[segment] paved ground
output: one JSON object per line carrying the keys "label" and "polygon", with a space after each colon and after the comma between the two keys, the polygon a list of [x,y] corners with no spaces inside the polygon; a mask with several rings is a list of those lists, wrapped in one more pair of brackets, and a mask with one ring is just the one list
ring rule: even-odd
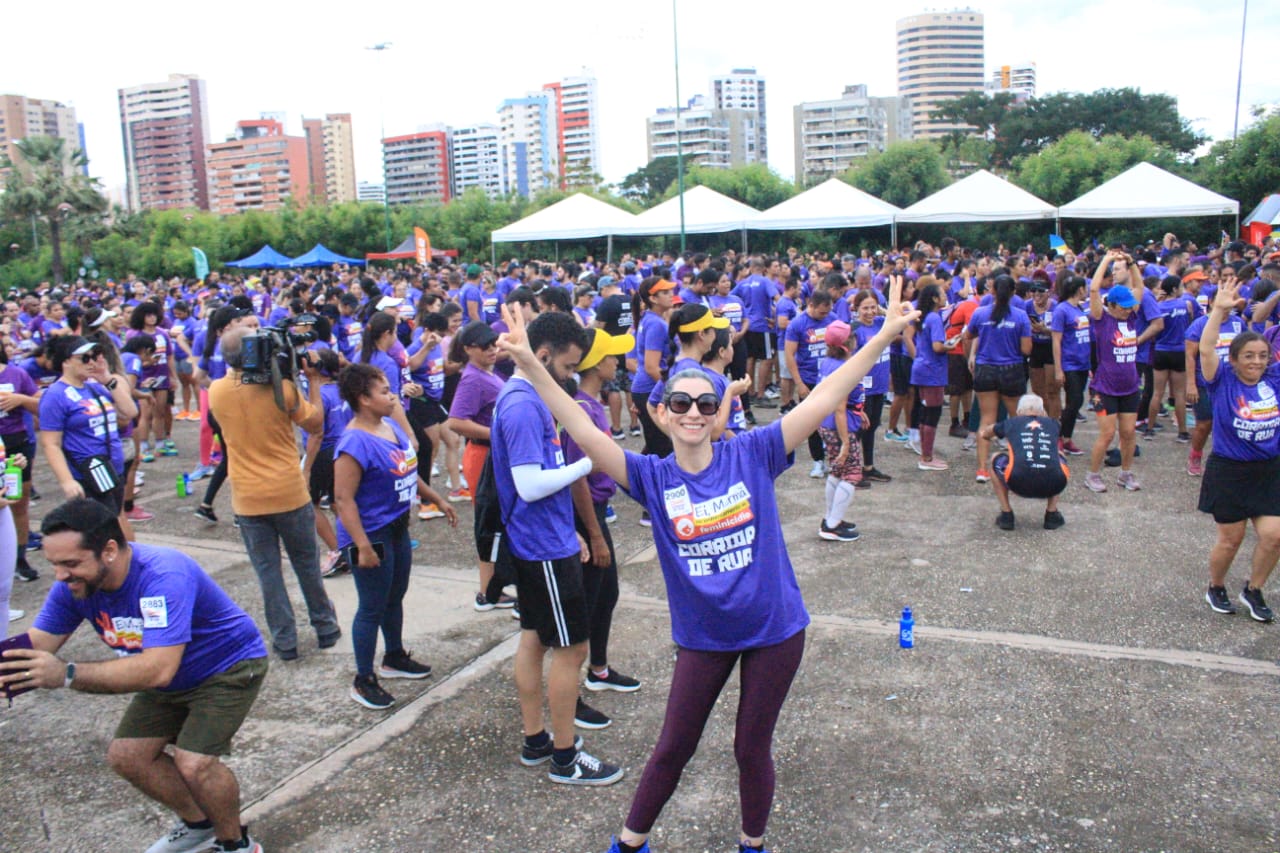
{"label": "paved ground", "polygon": [[[787,539],[814,622],[802,671],[783,714],[777,738],[778,794],[768,837],[775,851],[930,850],[1258,851],[1280,849],[1271,758],[1280,724],[1276,657],[1280,627],[1211,614],[1201,599],[1212,522],[1194,511],[1195,482],[1181,470],[1184,447],[1166,438],[1146,443],[1138,468],[1145,490],[1094,495],[1080,487],[1080,461],[1063,507],[1069,525],[1053,533],[1039,528],[1041,505],[1018,503],[1019,530],[1003,534],[992,525],[997,508],[987,489],[972,482],[972,456],[944,438],[940,453],[957,464],[950,473],[920,473],[906,448],[882,446],[879,463],[896,481],[858,493],[851,514],[865,535],[855,544],[824,543],[815,536],[822,494],[803,457],[778,487]],[[607,731],[585,733],[589,750],[628,769],[624,782],[604,790],[566,790],[518,764],[519,723],[511,670],[515,625],[505,612],[474,613],[468,509],[457,533],[436,522],[414,525],[419,546],[408,603],[410,647],[437,669],[427,683],[392,682],[398,709],[389,715],[365,711],[345,697],[352,669],[348,644],[320,653],[304,628],[301,661],[276,663],[230,761],[242,782],[254,833],[270,851],[601,851],[620,826],[661,722],[673,659],[663,586],[637,506],[622,498],[614,535],[626,560],[612,656],[620,668],[645,680],[638,695],[588,695],[616,721]],[[101,759],[126,698],[58,692],[23,696],[0,719],[6,782],[0,790],[0,850],[142,851],[172,820],[110,773]],[[738,691],[732,681],[652,841],[656,851],[734,850],[738,812],[731,738]],[[150,464],[144,501],[160,518],[140,528],[142,539],[187,550],[263,625],[258,589],[230,519],[229,494],[218,498],[223,524],[211,528],[189,515],[197,500],[173,496],[173,475],[190,461],[195,427],[180,424],[181,459]],[[917,649],[896,648],[896,618],[905,603],[917,613]],[[47,571],[38,583],[17,585],[14,605],[34,612],[50,584]],[[327,582],[346,625],[355,607],[350,577]],[[104,649],[85,627],[69,645],[76,658],[100,657]],[[37,516],[51,505],[56,487],[41,475]]]}

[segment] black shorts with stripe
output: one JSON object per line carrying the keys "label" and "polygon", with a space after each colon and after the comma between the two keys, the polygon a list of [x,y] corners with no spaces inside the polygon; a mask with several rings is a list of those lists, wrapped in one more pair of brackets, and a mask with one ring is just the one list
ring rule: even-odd
{"label": "black shorts with stripe", "polygon": [[579,554],[564,558],[542,561],[527,561],[511,555],[516,568],[521,629],[536,631],[543,646],[556,648],[576,645],[589,639],[589,623]]}

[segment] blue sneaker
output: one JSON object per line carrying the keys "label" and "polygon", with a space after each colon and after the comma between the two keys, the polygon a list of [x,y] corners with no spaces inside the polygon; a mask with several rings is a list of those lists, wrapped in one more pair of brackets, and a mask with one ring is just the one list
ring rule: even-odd
{"label": "blue sneaker", "polygon": [[909,441],[909,437],[901,432],[894,430],[886,430],[885,437],[886,440],[900,443],[905,443]]}
{"label": "blue sneaker", "polygon": [[42,534],[34,531],[30,531],[28,539],[27,548],[28,551],[42,550],[43,539]]}
{"label": "blue sneaker", "polygon": [[[606,853],[620,853],[621,849],[617,838],[613,837],[611,840],[611,846]],[[651,853],[651,851],[646,841],[642,846],[638,848],[637,853]]]}
{"label": "blue sneaker", "polygon": [[605,520],[607,524],[613,524],[617,522],[618,518],[615,510],[611,505],[607,505],[604,515]]}

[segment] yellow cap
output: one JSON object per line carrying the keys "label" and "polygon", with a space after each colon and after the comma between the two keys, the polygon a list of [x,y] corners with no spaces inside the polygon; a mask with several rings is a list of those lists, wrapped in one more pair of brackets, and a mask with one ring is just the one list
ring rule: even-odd
{"label": "yellow cap", "polygon": [[678,327],[678,333],[688,333],[697,332],[708,328],[721,329],[730,327],[730,321],[726,318],[718,316],[709,310],[696,320]]}
{"label": "yellow cap", "polygon": [[599,364],[606,356],[624,355],[631,352],[635,346],[635,338],[629,334],[613,336],[600,329],[595,329],[591,347],[585,356],[580,361],[577,370],[581,372],[592,368]]}

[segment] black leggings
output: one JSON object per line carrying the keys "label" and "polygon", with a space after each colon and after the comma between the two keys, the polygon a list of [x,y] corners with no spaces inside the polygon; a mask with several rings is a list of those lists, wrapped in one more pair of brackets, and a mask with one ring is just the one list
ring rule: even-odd
{"label": "black leggings", "polygon": [[431,463],[434,453],[434,445],[427,431],[427,419],[416,399],[411,399],[409,408],[406,412],[407,419],[419,443],[417,455],[419,461],[418,472],[421,479],[430,486],[431,476]]}
{"label": "black leggings", "polygon": [[[728,373],[731,379],[735,380],[747,377],[748,356],[745,337],[734,346],[734,358],[727,367]],[[750,410],[750,394],[743,394],[740,399],[743,405],[744,410]]]}
{"label": "black leggings", "polygon": [[860,436],[863,452],[863,462],[864,470],[874,468],[874,451],[876,434],[881,424],[885,398],[883,394],[873,394],[865,397],[864,404],[864,411],[868,418],[869,422],[868,426],[862,430]]}
{"label": "black leggings", "polygon": [[819,462],[825,460],[825,449],[820,433],[816,431],[809,435],[807,442],[809,451],[812,461]]}
{"label": "black leggings", "polygon": [[743,834],[752,837],[764,836],[774,792],[775,776],[771,746],[777,719],[803,655],[805,633],[803,629],[777,645],[737,652],[709,652],[679,648],[660,738],[644,770],[625,825],[632,832],[647,834],[664,806],[674,792],[684,768],[697,749],[705,724],[734,666],[740,661],[740,694],[735,726],[734,753],[738,765]]}
{"label": "black leggings", "polygon": [[228,476],[228,468],[229,450],[225,438],[221,433],[220,426],[214,417],[211,410],[208,414],[208,421],[211,431],[218,441],[222,450],[218,464],[211,476],[202,501],[203,506],[212,507],[217,495]]}
{"label": "black leggings", "polygon": [[1140,364],[1138,366],[1142,379],[1142,394],[1138,410],[1139,420],[1145,420],[1149,411],[1154,391],[1154,369],[1152,364]]}
{"label": "black leggings", "polygon": [[1064,371],[1065,385],[1065,404],[1061,413],[1060,426],[1060,436],[1064,441],[1072,438],[1074,430],[1079,414],[1084,402],[1084,392],[1088,379],[1089,372],[1085,370]]}
{"label": "black leggings", "polygon": [[[612,616],[619,597],[618,575],[613,542],[605,517],[607,502],[593,503],[594,513],[608,548],[609,564],[606,568],[597,568],[590,559],[582,564],[583,584],[589,623],[590,666],[599,669],[608,665],[608,643],[611,630]],[[586,529],[575,513],[576,526],[580,534],[589,542]]]}
{"label": "black leggings", "polygon": [[665,457],[672,454],[673,449],[670,437],[660,429],[649,415],[647,407],[649,392],[638,393],[633,391],[631,398],[639,413],[644,439],[642,454],[650,454]]}

